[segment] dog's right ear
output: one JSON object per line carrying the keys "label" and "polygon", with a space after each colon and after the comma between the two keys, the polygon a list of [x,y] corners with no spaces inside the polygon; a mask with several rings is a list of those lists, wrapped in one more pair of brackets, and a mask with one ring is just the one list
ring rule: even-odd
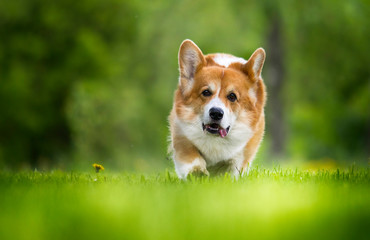
{"label": "dog's right ear", "polygon": [[183,41],[180,47],[178,57],[180,72],[180,86],[181,84],[181,78],[185,78],[188,80],[192,81],[196,72],[203,66],[205,65],[206,61],[204,57],[202,52],[194,42],[188,39]]}

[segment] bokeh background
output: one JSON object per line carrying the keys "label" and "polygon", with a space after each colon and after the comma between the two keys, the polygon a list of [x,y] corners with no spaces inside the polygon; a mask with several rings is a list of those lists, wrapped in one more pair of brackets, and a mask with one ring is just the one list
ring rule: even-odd
{"label": "bokeh background", "polygon": [[243,0],[168,1],[158,0],[147,1],[115,0],[62,0],[58,1],[36,0],[2,0],[0,4],[0,169],[87,169],[95,162],[116,170],[156,171],[173,166],[167,154],[167,116],[171,108],[173,93],[178,80],[177,52],[181,42],[188,38],[196,42],[204,53],[225,52],[248,59],[256,48],[263,46],[268,54],[263,73],[269,96],[266,112],[267,121],[266,136],[256,160],[258,164],[338,166],[345,164],[369,164],[370,148],[370,3],[366,0],[293,1]]}

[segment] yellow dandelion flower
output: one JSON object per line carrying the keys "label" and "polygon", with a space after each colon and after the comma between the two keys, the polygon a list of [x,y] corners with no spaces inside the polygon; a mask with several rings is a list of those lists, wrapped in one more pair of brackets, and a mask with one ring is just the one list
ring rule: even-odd
{"label": "yellow dandelion flower", "polygon": [[103,172],[104,168],[102,165],[94,163],[92,166],[93,166],[97,174],[98,173],[99,173],[100,170],[102,170]]}

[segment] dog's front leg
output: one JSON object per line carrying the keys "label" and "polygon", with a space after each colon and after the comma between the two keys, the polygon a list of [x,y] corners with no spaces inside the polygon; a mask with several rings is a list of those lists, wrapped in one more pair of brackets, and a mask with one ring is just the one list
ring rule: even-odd
{"label": "dog's front leg", "polygon": [[178,137],[173,139],[173,150],[174,148],[173,156],[175,167],[176,172],[181,180],[186,178],[189,174],[200,175],[209,175],[206,167],[206,163],[204,159],[200,154],[198,150],[189,140],[184,137]]}

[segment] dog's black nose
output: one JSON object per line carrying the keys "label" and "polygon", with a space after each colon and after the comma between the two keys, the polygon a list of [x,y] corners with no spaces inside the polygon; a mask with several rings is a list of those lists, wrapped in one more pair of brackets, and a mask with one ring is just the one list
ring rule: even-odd
{"label": "dog's black nose", "polygon": [[209,113],[210,117],[214,120],[221,120],[223,117],[224,113],[222,109],[220,108],[216,108],[214,107],[210,109]]}

